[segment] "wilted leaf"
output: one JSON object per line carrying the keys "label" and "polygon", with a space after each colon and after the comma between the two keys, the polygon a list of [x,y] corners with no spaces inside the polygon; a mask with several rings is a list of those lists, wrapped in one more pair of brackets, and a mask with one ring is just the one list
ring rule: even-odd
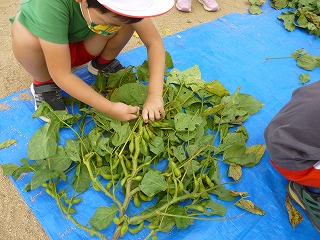
{"label": "wilted leaf", "polygon": [[0,144],[0,149],[9,147],[10,146],[16,143],[16,140],[12,139],[10,139],[5,141],[1,143]]}
{"label": "wilted leaf", "polygon": [[236,181],[237,181],[241,178],[242,174],[242,167],[239,165],[233,164],[228,167],[228,177],[229,177],[235,180]]}
{"label": "wilted leaf", "polygon": [[259,163],[261,159],[265,152],[266,148],[266,146],[261,144],[257,144],[246,148],[246,154],[248,154],[248,155],[252,154],[254,155],[253,162],[248,162],[244,165],[247,167],[251,167],[254,166]]}
{"label": "wilted leaf", "polygon": [[246,200],[242,198],[238,201],[237,201],[235,205],[238,206],[238,207],[243,209],[254,214],[261,215],[265,215],[265,212],[261,209],[253,204],[252,201],[248,200]]}
{"label": "wilted leaf", "polygon": [[134,30],[133,36],[136,38],[140,38],[137,32],[135,31]]}
{"label": "wilted leaf", "polygon": [[291,224],[294,229],[299,223],[303,221],[303,217],[301,213],[293,206],[289,196],[288,197],[288,193],[286,196],[285,204],[289,217],[290,224]]}
{"label": "wilted leaf", "polygon": [[300,80],[300,84],[304,84],[310,81],[310,75],[305,73],[301,73],[303,74],[300,74],[299,78]]}
{"label": "wilted leaf", "polygon": [[170,36],[172,34],[170,29],[168,28],[164,28],[163,30],[162,28],[162,33],[166,36]]}

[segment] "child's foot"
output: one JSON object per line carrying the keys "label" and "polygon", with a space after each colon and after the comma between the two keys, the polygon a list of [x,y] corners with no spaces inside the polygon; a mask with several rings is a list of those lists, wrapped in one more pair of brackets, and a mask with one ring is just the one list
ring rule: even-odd
{"label": "child's foot", "polygon": [[[35,110],[38,110],[37,109],[43,101],[47,102],[51,107],[54,110],[66,110],[66,108],[65,104],[61,95],[60,88],[54,83],[47,83],[49,84],[37,85],[31,84],[31,85],[30,89],[35,101]],[[46,122],[49,122],[49,119],[43,116],[39,118]]]}
{"label": "child's foot", "polygon": [[310,220],[314,227],[320,232],[320,194],[318,194],[308,191],[306,187],[295,182],[290,181],[287,187],[287,191],[291,199],[292,199],[303,208]]}
{"label": "child's foot", "polygon": [[93,74],[96,75],[97,75],[99,70],[100,71],[107,77],[112,73],[114,73],[124,68],[121,64],[117,59],[112,60],[110,63],[104,64],[99,64],[97,60],[97,58],[96,58],[89,62],[88,67],[88,71]]}
{"label": "child's foot", "polygon": [[187,12],[191,12],[191,4],[192,0],[177,0],[176,4],[176,8],[180,11]]}
{"label": "child's foot", "polygon": [[219,7],[217,2],[215,1],[217,0],[197,0],[202,4],[203,4],[204,9],[208,11],[218,11]]}

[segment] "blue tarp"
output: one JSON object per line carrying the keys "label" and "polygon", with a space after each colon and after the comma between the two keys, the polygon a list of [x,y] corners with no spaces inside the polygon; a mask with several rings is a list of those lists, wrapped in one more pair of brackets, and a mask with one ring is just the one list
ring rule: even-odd
{"label": "blue tarp", "polygon": [[[263,8],[264,12],[260,15],[240,14],[232,14],[224,16],[211,22],[203,24],[164,38],[166,50],[171,54],[175,67],[182,71],[195,65],[199,65],[204,80],[209,81],[217,79],[232,93],[240,86],[240,92],[250,94],[265,104],[261,110],[244,123],[250,136],[247,145],[264,144],[263,131],[271,119],[290,98],[292,91],[301,86],[298,79],[301,73],[310,73],[311,82],[318,81],[319,69],[307,71],[297,67],[295,60],[291,58],[265,61],[265,58],[290,56],[293,51],[303,48],[314,55],[320,55],[320,42],[315,36],[298,29],[290,33],[284,29],[282,21],[276,19],[280,12],[269,7],[268,3]],[[242,180],[238,183],[227,187],[234,190],[247,191],[251,200],[266,212],[265,216],[260,216],[245,212],[233,207],[229,209],[226,217],[231,219],[216,221],[195,221],[193,225],[184,230],[173,229],[170,233],[159,234],[159,239],[287,239],[320,239],[320,235],[312,226],[306,215],[302,212],[305,220],[293,229],[289,222],[287,212],[284,204],[287,181],[276,172],[269,163],[270,158],[267,151],[259,164],[252,168],[244,168]],[[27,157],[27,145],[34,132],[44,124],[41,120],[31,118],[34,108],[30,91],[27,89],[0,100],[1,107],[0,114],[0,142],[13,138],[17,140],[17,145],[0,150],[0,163],[18,163],[22,158]],[[30,181],[32,175],[26,174],[13,183],[35,215],[50,238],[55,240],[60,239],[96,239],[63,218],[54,200],[47,195],[42,188],[28,192],[24,191],[24,185]],[[81,221],[86,222],[93,214],[97,203],[102,206],[109,204],[102,194],[89,191],[83,195],[84,202],[79,205],[77,217]],[[118,59],[125,65],[140,65],[146,58],[146,51],[144,47],[140,47],[121,54]],[[76,74],[87,81],[92,81],[94,78],[85,67],[76,71]],[[143,239],[150,231],[144,230],[135,236],[128,234],[123,239]],[[104,232],[109,239],[114,229],[113,225],[110,230]],[[62,138],[66,138],[69,134],[62,134]]]}

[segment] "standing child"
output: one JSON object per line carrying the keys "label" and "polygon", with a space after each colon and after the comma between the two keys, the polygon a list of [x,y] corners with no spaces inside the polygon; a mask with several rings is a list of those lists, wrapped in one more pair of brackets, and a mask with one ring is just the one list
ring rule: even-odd
{"label": "standing child", "polygon": [[[185,12],[191,12],[192,2],[192,0],[177,0],[176,4],[176,8],[180,11]],[[217,2],[215,1],[217,0],[198,0],[203,6],[206,11],[210,11],[215,12],[213,11],[218,11],[219,7]]]}
{"label": "standing child", "polygon": [[12,44],[15,57],[26,70],[34,79],[31,87],[31,91],[35,99],[35,109],[45,100],[55,110],[65,110],[65,105],[60,93],[60,88],[75,98],[96,109],[122,121],[128,121],[136,118],[139,111],[138,106],[131,106],[118,102],[111,102],[96,92],[72,72],[72,67],[82,65],[89,62],[88,70],[95,75],[100,70],[106,75],[124,68],[116,58],[127,43],[135,30],[147,48],[149,68],[149,77],[148,94],[142,110],[142,116],[145,122],[165,117],[162,95],[165,65],[165,53],[163,41],[149,17],[161,15],[171,10],[174,5],[174,0],[68,0],[53,0],[49,1],[37,0],[23,0],[12,25]]}

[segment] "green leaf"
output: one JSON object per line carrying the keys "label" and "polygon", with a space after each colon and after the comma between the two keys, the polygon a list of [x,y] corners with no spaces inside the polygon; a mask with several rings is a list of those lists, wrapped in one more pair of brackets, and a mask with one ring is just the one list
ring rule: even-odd
{"label": "green leaf", "polygon": [[174,217],[164,216],[165,217],[161,217],[161,220],[159,226],[159,230],[163,232],[167,232],[166,233],[171,231],[175,224],[175,219]]}
{"label": "green leaf", "polygon": [[16,164],[8,163],[6,164],[1,165],[3,171],[3,175],[5,176],[8,175],[12,175],[16,170],[20,168],[20,166]]}
{"label": "green leaf", "polygon": [[296,26],[294,22],[295,18],[295,13],[290,12],[286,12],[281,14],[278,16],[278,19],[280,19],[284,21],[284,26],[286,30],[291,31],[295,30]]}
{"label": "green leaf", "polygon": [[306,14],[301,14],[297,20],[297,22],[300,28],[301,27],[306,28],[308,26],[309,22],[305,15]]}
{"label": "green leaf", "polygon": [[101,92],[105,91],[107,83],[107,79],[104,75],[102,71],[98,71],[98,73],[95,80],[95,85],[99,91],[100,92]]}
{"label": "green leaf", "polygon": [[[208,216],[216,215],[223,216],[225,215],[227,210],[226,209],[222,204],[216,202],[211,199],[210,200],[209,199],[205,205],[204,205],[207,209],[206,213],[204,213]],[[209,208],[209,212],[208,210]]]}
{"label": "green leaf", "polygon": [[14,144],[16,144],[16,140],[14,139],[10,139],[5,141],[1,143],[0,144],[0,149],[6,148]]}
{"label": "green leaf", "polygon": [[34,117],[34,118],[43,116],[48,118],[49,120],[50,118],[50,124],[55,125],[57,124],[58,125],[62,124],[59,119],[59,118],[62,120],[66,120],[66,121],[71,119],[71,122],[75,122],[72,120],[73,116],[69,114],[67,110],[60,110],[54,111],[50,105],[46,102],[42,102],[35,112],[33,113],[32,117]]}
{"label": "green leaf", "polygon": [[118,89],[118,93],[119,95],[120,101],[133,106],[141,106],[144,104],[148,91],[146,86],[140,83],[129,83],[122,86]]}
{"label": "green leaf", "polygon": [[[233,95],[224,97],[220,103],[226,105],[223,111],[223,116],[227,116],[231,119],[234,119],[239,122],[236,122],[239,124],[246,120],[252,115],[259,111],[262,107],[263,103],[257,100],[252,96],[247,94],[244,94],[239,92],[235,92]],[[234,122],[232,121],[231,123],[236,123]]]}
{"label": "green leaf", "polygon": [[171,55],[170,54],[167,50],[165,53],[165,68],[173,68],[174,66]]}
{"label": "green leaf", "polygon": [[[177,217],[174,217],[175,225],[176,225],[178,229],[185,229],[189,226],[193,224],[193,219],[188,217],[188,215],[185,208],[181,206],[176,206],[174,209],[167,213],[169,213],[175,215],[177,215]],[[181,217],[182,216],[184,217]]]}
{"label": "green leaf", "polygon": [[302,68],[306,70],[312,70],[317,67],[320,67],[320,62],[319,57],[310,55],[311,54],[305,54],[301,56],[297,59],[297,65]]}
{"label": "green leaf", "polygon": [[68,139],[67,138],[65,150],[68,156],[72,161],[77,162],[81,161],[80,152],[80,143],[77,141],[72,140]]}
{"label": "green leaf", "polygon": [[37,171],[36,171],[32,177],[31,182],[31,190],[33,190],[39,187],[44,183],[49,180],[53,179],[59,176],[59,173],[55,171],[53,171],[46,169],[41,169]]}
{"label": "green leaf", "polygon": [[301,73],[299,77],[300,81],[299,83],[301,84],[304,84],[310,81],[310,75],[305,73],[302,73],[302,75]]}
{"label": "green leaf", "polygon": [[257,14],[257,15],[262,13],[263,12],[260,7],[260,6],[255,5],[251,5],[249,8],[249,13],[252,14]]}
{"label": "green leaf", "polygon": [[207,91],[212,93],[219,97],[228,96],[230,95],[227,89],[217,80],[214,80],[205,84],[205,88]]}
{"label": "green leaf", "polygon": [[98,207],[95,212],[93,216],[89,221],[92,227],[98,230],[102,230],[106,228],[112,223],[118,209],[115,205],[110,206],[112,207]]}
{"label": "green leaf", "polygon": [[164,151],[165,148],[163,138],[162,138],[158,136],[155,137],[155,138],[148,143],[151,153],[152,151],[155,154],[157,154],[163,151]]}
{"label": "green leaf", "polygon": [[184,165],[184,169],[185,169],[187,173],[185,173],[189,176],[192,176],[194,172],[195,174],[201,167],[201,163],[200,165],[199,161],[193,160],[190,163],[190,161]]}
{"label": "green leaf", "polygon": [[12,174],[13,177],[16,181],[19,178],[22,173],[25,173],[37,171],[39,167],[38,164],[35,163],[29,164],[28,160],[26,158],[22,158],[20,161],[22,165],[22,166],[16,169]]}
{"label": "green leaf", "polygon": [[149,72],[148,61],[144,61],[141,65],[137,67],[136,72],[138,76],[138,79],[141,81],[149,81]]}
{"label": "green leaf", "polygon": [[203,118],[199,115],[198,114],[196,115],[187,114],[180,112],[181,113],[177,113],[174,118],[175,128],[179,133],[179,131],[186,132],[191,132],[195,131],[196,128],[203,124],[205,124],[205,119]]}
{"label": "green leaf", "polygon": [[130,83],[136,82],[136,76],[134,72],[133,74],[133,67],[127,67],[124,69],[122,69],[114,73],[111,73],[108,78],[107,85],[107,87],[112,89],[117,88],[125,84]]}
{"label": "green leaf", "polygon": [[56,153],[58,145],[59,136],[58,131],[59,133],[59,125],[55,124],[47,123],[36,131],[31,138],[28,145],[28,157],[33,160],[37,160],[44,159],[48,157],[52,156]]}
{"label": "green leaf", "polygon": [[76,173],[74,176],[74,180],[72,184],[73,189],[77,192],[83,192],[90,187],[91,180],[87,167],[83,164],[78,164],[76,168]]}
{"label": "green leaf", "polygon": [[274,8],[279,9],[286,8],[288,4],[288,0],[274,0],[272,1],[273,3],[273,7],[276,7]]}
{"label": "green leaf", "polygon": [[231,191],[225,188],[224,185],[218,185],[217,187],[212,190],[211,190],[207,193],[210,193],[215,195],[221,200],[228,201],[232,201],[236,198],[231,194]]}
{"label": "green leaf", "polygon": [[167,188],[167,184],[165,180],[165,177],[160,175],[156,172],[152,171],[148,171],[144,176],[140,184],[141,191],[148,196],[151,197],[158,193],[166,190]]}
{"label": "green leaf", "polygon": [[130,134],[131,130],[130,124],[128,122],[124,123],[121,123],[120,120],[117,124],[113,122],[109,126],[115,130],[115,132],[111,139],[113,145],[115,146],[119,146],[125,143]]}
{"label": "green leaf", "polygon": [[43,167],[41,168],[45,168],[52,171],[59,171],[61,172],[67,170],[70,166],[72,162],[72,161],[67,154],[63,146],[58,146],[56,153],[52,156],[42,160],[37,160],[37,163]]}
{"label": "green leaf", "polygon": [[174,155],[177,159],[180,162],[184,161],[187,157],[183,146],[181,145],[177,146],[172,146],[172,150]]}

